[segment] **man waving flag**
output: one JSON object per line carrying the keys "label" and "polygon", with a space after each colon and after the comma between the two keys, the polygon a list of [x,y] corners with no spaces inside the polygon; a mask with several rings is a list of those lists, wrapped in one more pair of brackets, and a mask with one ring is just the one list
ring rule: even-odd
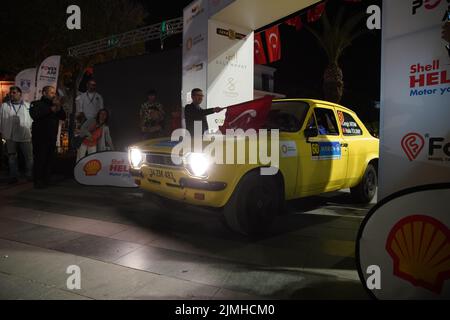
{"label": "man waving flag", "polygon": [[227,110],[224,125],[219,128],[222,133],[225,134],[227,129],[231,129],[235,130],[240,129],[244,130],[253,129],[258,130],[264,125],[266,121],[272,105],[273,96],[266,96],[263,98],[251,101],[228,107]]}

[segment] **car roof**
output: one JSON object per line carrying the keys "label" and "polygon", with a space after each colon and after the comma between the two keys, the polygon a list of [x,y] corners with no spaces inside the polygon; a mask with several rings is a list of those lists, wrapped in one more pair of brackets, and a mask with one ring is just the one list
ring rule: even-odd
{"label": "car roof", "polygon": [[310,104],[317,104],[326,105],[332,107],[336,107],[344,110],[351,113],[356,114],[354,111],[348,108],[341,105],[326,101],[316,99],[298,98],[294,98],[292,99],[276,99],[272,101],[277,102],[293,102],[297,101],[306,102]]}

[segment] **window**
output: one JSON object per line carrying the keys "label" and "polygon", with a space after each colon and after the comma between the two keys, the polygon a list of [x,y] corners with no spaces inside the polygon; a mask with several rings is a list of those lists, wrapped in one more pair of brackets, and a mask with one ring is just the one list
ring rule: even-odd
{"label": "window", "polygon": [[317,129],[316,120],[314,114],[315,113],[313,113],[310,118],[307,124],[306,129]]}
{"label": "window", "polygon": [[266,129],[278,129],[282,132],[299,132],[309,109],[309,105],[307,103],[299,101],[283,101],[281,102],[274,102],[270,112],[265,126],[263,127]]}
{"label": "window", "polygon": [[361,128],[352,116],[346,112],[338,111],[338,115],[341,125],[342,131],[344,136],[360,136],[364,133],[363,132]]}
{"label": "window", "polygon": [[316,108],[314,113],[317,121],[318,131],[319,131],[319,135],[334,135],[338,136],[339,134],[338,127],[335,116],[333,110],[329,109],[320,108]]}

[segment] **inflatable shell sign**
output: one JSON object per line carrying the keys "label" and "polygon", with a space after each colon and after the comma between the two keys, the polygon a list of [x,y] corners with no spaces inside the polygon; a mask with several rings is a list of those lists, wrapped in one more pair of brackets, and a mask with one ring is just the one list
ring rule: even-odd
{"label": "inflatable shell sign", "polygon": [[127,188],[137,188],[133,178],[129,171],[130,166],[127,152],[119,152],[109,151],[92,154],[80,160],[76,165],[74,169],[74,175],[75,179],[79,184],[87,186],[107,186]]}
{"label": "inflatable shell sign", "polygon": [[387,251],[394,261],[394,274],[416,286],[420,286],[436,293],[440,295],[444,283],[450,276],[450,233],[448,228],[439,221],[431,217],[418,215],[404,218],[398,222],[390,232],[386,246]]}
{"label": "inflatable shell sign", "polygon": [[[356,250],[359,276],[371,296],[378,299],[450,299],[450,214],[448,203],[450,196],[450,184],[440,184],[414,188],[397,193],[385,199],[373,208],[363,223],[358,235]],[[376,288],[368,285],[371,274],[367,271],[374,266],[380,267],[380,285]]]}

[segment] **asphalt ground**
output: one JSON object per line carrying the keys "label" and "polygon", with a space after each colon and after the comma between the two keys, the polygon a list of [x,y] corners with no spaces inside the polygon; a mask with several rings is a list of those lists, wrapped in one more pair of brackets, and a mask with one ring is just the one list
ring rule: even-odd
{"label": "asphalt ground", "polygon": [[[0,299],[222,299],[238,300],[253,299],[369,299],[357,275],[355,260],[355,241],[359,226],[372,205],[354,205],[348,190],[289,202],[288,214],[278,217],[269,235],[258,239],[250,239],[234,233],[224,225],[220,212],[167,203],[158,204],[142,190],[81,186],[71,179],[63,179],[46,190],[35,190],[30,183],[23,182],[13,186],[0,182]],[[72,265],[79,266],[81,273],[81,290],[72,290],[67,287],[67,268]]]}

